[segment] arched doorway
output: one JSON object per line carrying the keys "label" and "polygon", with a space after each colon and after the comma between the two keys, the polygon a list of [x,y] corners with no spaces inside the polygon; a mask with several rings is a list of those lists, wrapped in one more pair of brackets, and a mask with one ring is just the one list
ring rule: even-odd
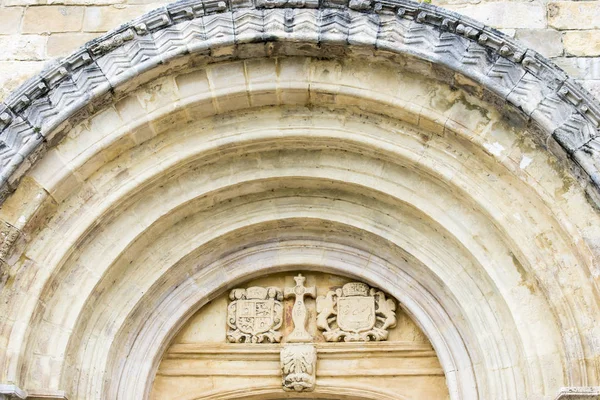
{"label": "arched doorway", "polygon": [[18,92],[10,102],[2,130],[13,137],[3,172],[4,261],[10,268],[0,303],[6,351],[2,355],[2,382],[71,399],[147,399],[164,352],[194,314],[234,286],[267,274],[300,270],[334,274],[366,282],[391,294],[432,344],[442,369],[451,399],[532,399],[553,397],[562,386],[592,386],[598,383],[598,299],[596,261],[599,217],[595,207],[597,183],[593,126],[597,106],[541,57],[493,31],[428,5],[401,1],[360,6],[323,4],[307,9],[288,4],[178,3],[124,26],[88,46],[22,89],[31,105]]}

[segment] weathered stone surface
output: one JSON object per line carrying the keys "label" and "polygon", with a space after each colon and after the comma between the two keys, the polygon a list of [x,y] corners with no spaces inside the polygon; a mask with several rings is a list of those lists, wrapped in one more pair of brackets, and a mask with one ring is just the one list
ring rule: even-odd
{"label": "weathered stone surface", "polygon": [[282,377],[282,386],[285,391],[298,392],[307,392],[314,391],[316,385],[317,351],[314,344],[293,343],[284,345],[280,354]]}
{"label": "weathered stone surface", "polygon": [[281,341],[282,335],[279,330],[283,322],[283,307],[281,302],[283,295],[281,289],[274,287],[255,287],[233,289],[230,293],[230,298],[231,302],[228,306],[227,311],[227,325],[230,328],[227,333],[227,341],[234,343],[277,343]]}
{"label": "weathered stone surface", "polygon": [[156,8],[159,4],[153,3],[148,5],[124,6],[90,7],[86,8],[85,17],[83,21],[83,31],[88,32],[106,32],[126,22],[142,15],[147,12]]}
{"label": "weathered stone surface", "polygon": [[545,57],[555,57],[563,55],[562,33],[556,30],[550,29],[517,29],[515,33],[514,38],[530,48],[534,49]]}
{"label": "weathered stone surface", "polygon": [[570,31],[564,32],[563,41],[566,55],[583,56],[600,56],[600,30],[589,30],[587,31]]}
{"label": "weathered stone surface", "polygon": [[578,83],[588,90],[591,94],[597,98],[600,98],[600,78],[595,80],[590,79],[584,80],[579,80]]}
{"label": "weathered stone surface", "polygon": [[47,37],[36,35],[11,35],[9,36],[0,36],[0,61],[40,61],[45,59]]}
{"label": "weathered stone surface", "polygon": [[600,58],[574,57],[560,57],[553,60],[560,68],[564,69],[567,73],[575,78],[582,79],[596,80],[600,79]]}
{"label": "weathered stone surface", "polygon": [[[465,397],[498,398],[499,393],[514,393],[515,398],[552,398],[565,380],[582,381],[597,376],[597,265],[598,219],[577,181],[582,166],[588,174],[581,182],[588,192],[598,185],[597,104],[547,60],[477,22],[421,3],[326,2],[321,9],[295,9],[288,1],[260,3],[276,9],[255,8],[251,3],[230,2],[184,2],[142,18],[47,69],[0,105],[3,171],[11,189],[25,172],[55,201],[28,236],[11,269],[20,272],[0,302],[0,349],[7,349],[5,372],[28,387],[57,387],[66,381],[73,398],[143,398],[159,348],[173,337],[190,311],[246,277],[301,264],[362,277],[407,299],[406,305],[442,353],[447,374],[429,363],[425,372]],[[264,373],[279,390],[278,348],[271,348],[265,369],[243,369],[245,379],[226,357],[217,359],[223,387]],[[519,106],[536,129],[502,117],[488,99],[517,116]],[[131,96],[143,106],[114,110],[113,96]],[[209,351],[231,354],[218,345],[193,354],[212,361]],[[370,363],[363,371],[396,377],[398,369],[378,370]],[[46,149],[41,135],[55,135],[57,144]],[[462,378],[474,369],[484,383]],[[521,385],[520,374],[532,377],[531,385]],[[49,150],[30,171],[29,167],[42,151]],[[180,67],[195,79],[179,79]],[[57,134],[52,127],[64,121]],[[148,78],[153,82],[134,89]]]}
{"label": "weathered stone surface", "polygon": [[449,9],[468,16],[486,25],[497,28],[542,29],[546,27],[546,11],[543,4],[536,2],[482,2],[477,4],[472,4],[468,6],[462,5],[446,5],[445,7]]}
{"label": "weathered stone surface", "polygon": [[317,326],[321,329],[326,340],[332,342],[344,341],[348,342],[355,341],[382,341],[387,340],[389,334],[388,329],[396,327],[396,305],[393,299],[387,299],[384,293],[361,282],[352,282],[346,284],[342,287],[317,298]]}
{"label": "weathered stone surface", "polygon": [[[552,71],[552,65],[536,56],[526,56],[525,48],[498,33],[470,20],[445,11],[438,11],[427,4],[416,7],[401,4],[397,11],[402,17],[382,18],[376,41],[361,38],[364,43],[377,43],[378,48],[396,52],[411,52],[450,66],[477,80],[483,80],[490,89],[502,98],[519,99],[511,94],[527,71],[541,79],[528,82],[548,83],[553,91],[561,85],[554,78],[549,81],[546,77],[561,75]],[[253,42],[252,35],[263,38],[260,18],[271,18],[267,14],[255,13],[253,23],[234,20],[233,15],[227,11],[227,3],[202,5],[202,13],[191,10],[188,14],[181,14],[179,8],[162,9],[137,20],[131,27],[124,27],[103,39],[98,39],[89,45],[92,56],[98,58],[97,63],[103,77],[115,88],[141,72],[152,68],[188,51],[194,52],[212,49],[213,56],[221,57],[215,47],[224,46],[228,53],[228,44],[234,44],[243,38],[243,42]],[[269,34],[287,38],[286,25],[290,24],[294,32],[293,41],[305,40],[330,44],[344,44],[349,38],[352,11],[326,10],[290,10],[286,14],[285,22],[269,26]],[[207,42],[198,41],[191,46],[173,48],[171,44],[188,38],[173,30],[176,35],[157,33],[173,25],[173,19],[186,16],[202,23]],[[114,16],[118,9],[113,7],[87,8],[85,24],[89,30],[102,30],[115,23]],[[541,101],[541,112],[532,112],[531,116],[543,118],[542,125],[554,129],[562,125],[570,113],[567,108],[555,118],[551,109],[563,107],[550,101]],[[33,126],[46,126],[51,129],[64,118],[48,108],[50,103],[35,101],[35,97],[23,102],[25,108],[30,103],[52,116],[54,122],[45,124],[29,110]],[[594,121],[597,107],[592,106],[588,95],[578,89],[578,100],[569,102],[583,110],[583,117]],[[530,9],[529,20],[535,20],[536,11]],[[132,6],[126,9],[137,14],[141,9]],[[240,31],[241,37],[236,39],[235,29]],[[82,94],[81,99],[91,99],[88,94]],[[449,31],[440,35],[438,29]],[[160,48],[154,42],[160,38]],[[278,9],[274,15],[283,15]],[[302,20],[308,14],[312,19]],[[526,4],[522,7],[538,6]]]}
{"label": "weathered stone surface", "polygon": [[0,68],[3,72],[0,76],[0,100],[4,99],[14,90],[26,80],[35,74],[40,72],[44,64],[44,61],[0,61]]}
{"label": "weathered stone surface", "polygon": [[0,8],[0,35],[9,34],[15,34],[19,32],[20,25],[22,16],[25,8],[17,7],[12,7],[10,8]]}
{"label": "weathered stone surface", "polygon": [[562,388],[556,398],[556,400],[600,400],[600,387],[566,387]]}
{"label": "weathered stone surface", "polygon": [[41,33],[64,32],[73,32],[81,30],[84,12],[84,7],[54,6],[42,6],[38,7],[29,7],[25,12],[22,29],[22,33]]}
{"label": "weathered stone surface", "polygon": [[74,47],[79,47],[95,38],[97,35],[93,33],[53,33],[48,38],[46,54],[51,58],[63,57],[69,55]]}
{"label": "weathered stone surface", "polygon": [[600,28],[600,3],[596,1],[558,1],[547,3],[548,15],[548,25],[557,29],[596,29]]}

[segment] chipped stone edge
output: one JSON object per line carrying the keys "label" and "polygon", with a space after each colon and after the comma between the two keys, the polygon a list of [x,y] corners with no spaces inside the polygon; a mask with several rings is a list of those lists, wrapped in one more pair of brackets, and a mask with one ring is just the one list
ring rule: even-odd
{"label": "chipped stone edge", "polygon": [[[4,201],[45,148],[51,145],[54,132],[88,105],[99,101],[116,88],[146,71],[184,55],[209,51],[217,59],[215,49],[245,43],[290,42],[299,46],[304,43],[315,45],[360,45],[420,58],[465,75],[518,109],[557,141],[571,159],[585,171],[596,194],[600,188],[600,103],[554,63],[499,32],[465,16],[428,4],[402,0],[182,0],[146,14],[88,43],[71,55],[50,65],[10,94],[0,106],[0,204]],[[183,35],[178,27],[191,21],[200,21],[211,36],[206,35],[201,44],[188,42],[198,39]],[[307,32],[307,24],[303,25],[304,32],[292,35],[294,17],[309,11],[317,16]],[[266,14],[278,11],[284,24],[265,32]],[[390,29],[404,30],[406,34],[400,41],[389,33]],[[254,18],[255,25],[239,23],[245,18]],[[353,34],[350,25],[362,18]],[[261,18],[263,27],[256,28],[256,20]],[[363,30],[368,24],[373,29],[369,32]],[[218,34],[208,24],[215,24]]]}
{"label": "chipped stone edge", "polygon": [[560,389],[558,394],[555,400],[595,400],[600,399],[600,389],[599,385],[594,387],[564,387]]}

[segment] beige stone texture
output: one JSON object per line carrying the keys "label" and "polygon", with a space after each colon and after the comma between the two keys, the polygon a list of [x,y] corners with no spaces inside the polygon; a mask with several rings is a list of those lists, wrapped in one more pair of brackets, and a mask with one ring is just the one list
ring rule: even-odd
{"label": "beige stone texture", "polygon": [[73,32],[81,30],[83,19],[84,7],[55,6],[42,6],[38,7],[30,7],[26,9],[23,21],[22,33],[41,33],[64,32]]}
{"label": "beige stone texture", "polygon": [[[440,5],[481,20],[490,24],[510,36],[516,38],[547,56],[560,58],[563,52],[561,41],[556,31],[574,30],[566,33],[577,50],[569,54],[597,54],[594,41],[585,42],[584,35],[598,36],[592,30],[597,28],[597,22],[600,18],[594,17],[598,6],[596,1],[563,1],[559,2],[508,0],[504,1],[480,0],[433,0],[432,4]],[[16,34],[23,32],[20,27],[22,17],[17,17],[24,8],[16,6],[43,5],[51,7],[31,7],[27,12],[39,13],[40,17],[51,15],[51,20],[36,18],[34,23],[22,28],[31,29],[35,32],[49,32],[54,33],[77,32],[81,30],[99,35],[112,29],[125,22],[161,5],[167,4],[168,0],[161,1],[145,0],[4,0],[4,7],[0,6],[0,35],[5,28],[7,34]],[[65,36],[65,40],[59,44],[56,37],[51,40],[51,47],[48,51],[46,57],[51,58],[64,55],[76,49],[86,36],[81,35]],[[65,5],[80,6],[86,9],[84,28],[79,17],[71,20],[60,14]],[[578,78],[587,79],[583,71],[578,71]],[[587,34],[576,33],[577,30],[589,30]],[[11,73],[8,69],[0,74]],[[48,22],[52,27],[43,27]],[[22,69],[30,70],[25,64]],[[36,20],[43,21],[37,25]],[[593,55],[585,57],[597,57]]]}
{"label": "beige stone texture", "polygon": [[94,7],[96,6],[87,7],[85,11],[85,16],[83,24],[83,31],[88,32],[106,32],[130,20],[156,8],[161,4],[153,3],[145,5],[119,6]]}
{"label": "beige stone texture", "polygon": [[570,31],[564,32],[563,41],[566,54],[576,56],[582,56],[586,57],[593,56],[600,56],[600,30],[593,30],[591,31]]}
{"label": "beige stone texture", "polygon": [[[600,214],[577,177],[580,172],[548,135],[542,138],[530,125],[502,115],[473,82],[456,74],[455,82],[474,87],[468,92],[416,73],[432,65],[377,52],[335,60],[280,56],[228,61],[226,48],[223,60],[207,66],[201,57],[136,78],[61,127],[64,133],[38,160],[0,210],[0,220],[21,231],[3,248],[0,263],[0,385],[16,383],[35,397],[76,400],[144,398],[153,388],[153,398],[193,398],[258,400],[291,398],[281,390],[278,344],[243,348],[224,343],[226,294],[231,288],[251,284],[290,286],[293,274],[303,271],[321,295],[345,281],[358,279],[383,290],[398,302],[398,323],[385,344],[325,343],[310,317],[307,330],[315,337],[318,355],[317,394],[323,399],[398,399],[398,391],[418,399],[554,399],[562,386],[600,386]],[[135,0],[109,7],[104,0],[63,0],[79,6],[48,5],[51,0],[5,0],[0,8],[9,32],[0,36],[0,99],[41,69],[49,57],[65,55],[86,40],[162,4]],[[592,93],[600,95],[600,58],[562,50],[557,36],[594,39],[598,23],[598,1],[539,1],[433,0],[501,29],[551,57]],[[13,17],[27,4],[24,20],[16,33]],[[316,300],[306,299],[311,313]],[[585,52],[597,45],[589,39]]]}
{"label": "beige stone texture", "polygon": [[600,2],[596,1],[560,1],[556,2],[549,2],[547,6],[548,12],[548,25],[556,29],[576,30],[583,29],[596,29],[600,28]]}
{"label": "beige stone texture", "polygon": [[0,73],[0,99],[3,99],[10,93],[26,80],[41,70],[44,63],[43,61],[0,61],[0,69],[3,73]]}
{"label": "beige stone texture", "polygon": [[93,33],[53,33],[48,38],[46,54],[48,58],[54,58],[63,57],[70,54],[74,48],[79,47],[98,36]]}
{"label": "beige stone texture", "polygon": [[19,33],[20,28],[21,20],[24,10],[25,9],[20,7],[2,8],[0,6],[0,35],[11,34],[15,34]]}
{"label": "beige stone texture", "polygon": [[[255,382],[259,370],[270,382],[267,390],[280,390],[278,347],[247,356],[260,365],[239,378],[242,363],[220,357],[207,369],[207,351],[219,351],[202,346],[176,355],[166,348],[180,332],[191,341],[222,341],[224,332],[213,329],[224,316],[214,311],[220,295],[242,283],[289,271],[320,271],[365,282],[386,291],[421,329],[403,331],[404,321],[390,333],[417,342],[426,335],[436,352],[414,361],[400,346],[382,356],[396,366],[440,363],[450,397],[495,399],[506,386],[510,399],[551,398],[568,382],[564,372],[592,381],[598,353],[590,339],[597,334],[596,268],[594,242],[599,234],[600,218],[569,171],[523,126],[508,121],[481,98],[378,59],[321,60],[303,57],[282,57],[201,65],[153,79],[69,128],[65,137],[42,157],[16,192],[14,204],[27,192],[48,194],[32,206],[7,210],[7,218],[34,219],[37,223],[22,220],[23,240],[12,247],[6,301],[0,302],[1,332],[8,332],[2,381],[19,381],[24,388],[65,391],[70,399],[87,399],[89,393],[98,393],[98,398],[137,399],[149,390],[159,359],[174,363],[173,377],[191,365],[198,375],[158,387],[169,369],[163,368],[155,390],[203,387],[208,381],[233,390],[221,398],[237,398]],[[325,358],[319,368],[330,375],[319,382],[329,395],[340,392],[339,362]],[[437,371],[404,390],[436,390],[443,379]],[[213,311],[200,318],[210,329],[200,332],[198,323],[181,332],[190,317],[210,303]],[[372,387],[371,376],[351,379],[357,386]],[[573,364],[575,349],[584,349],[585,364]],[[515,376],[535,377],[525,386],[513,380]],[[559,324],[554,316],[568,312],[569,318]],[[384,389],[382,395],[394,399],[394,389]],[[247,398],[266,399],[254,390]],[[377,385],[398,385],[383,378]],[[399,370],[377,370],[386,376]],[[362,398],[355,391],[344,396]]]}
{"label": "beige stone texture", "polygon": [[47,37],[38,35],[9,35],[7,36],[0,36],[0,61],[40,61],[45,59],[46,43],[48,39]]}
{"label": "beige stone texture", "polygon": [[556,30],[550,29],[517,29],[514,35],[514,38],[529,47],[536,50],[545,57],[557,57],[563,55],[562,33]]}
{"label": "beige stone texture", "polygon": [[447,4],[444,7],[471,17],[485,24],[495,28],[542,29],[546,27],[546,10],[543,4],[539,2],[482,2],[475,4]]}

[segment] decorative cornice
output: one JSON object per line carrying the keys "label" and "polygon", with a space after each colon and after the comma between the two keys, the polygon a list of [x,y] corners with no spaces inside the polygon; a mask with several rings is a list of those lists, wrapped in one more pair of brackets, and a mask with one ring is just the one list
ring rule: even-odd
{"label": "decorative cornice", "polygon": [[308,43],[316,48],[334,45],[346,50],[358,46],[413,56],[438,64],[469,77],[488,90],[514,106],[556,140],[573,160],[585,171],[596,189],[600,188],[599,155],[600,103],[549,60],[495,30],[467,17],[428,4],[402,0],[182,0],[146,14],[87,44],[71,55],[55,63],[14,91],[0,106],[0,202],[12,191],[20,178],[42,153],[58,127],[88,105],[101,100],[107,93],[142,73],[186,54],[204,53],[218,61],[218,48],[233,47],[233,57],[248,57],[247,53],[236,55],[236,48],[248,43],[286,42],[298,48]]}

